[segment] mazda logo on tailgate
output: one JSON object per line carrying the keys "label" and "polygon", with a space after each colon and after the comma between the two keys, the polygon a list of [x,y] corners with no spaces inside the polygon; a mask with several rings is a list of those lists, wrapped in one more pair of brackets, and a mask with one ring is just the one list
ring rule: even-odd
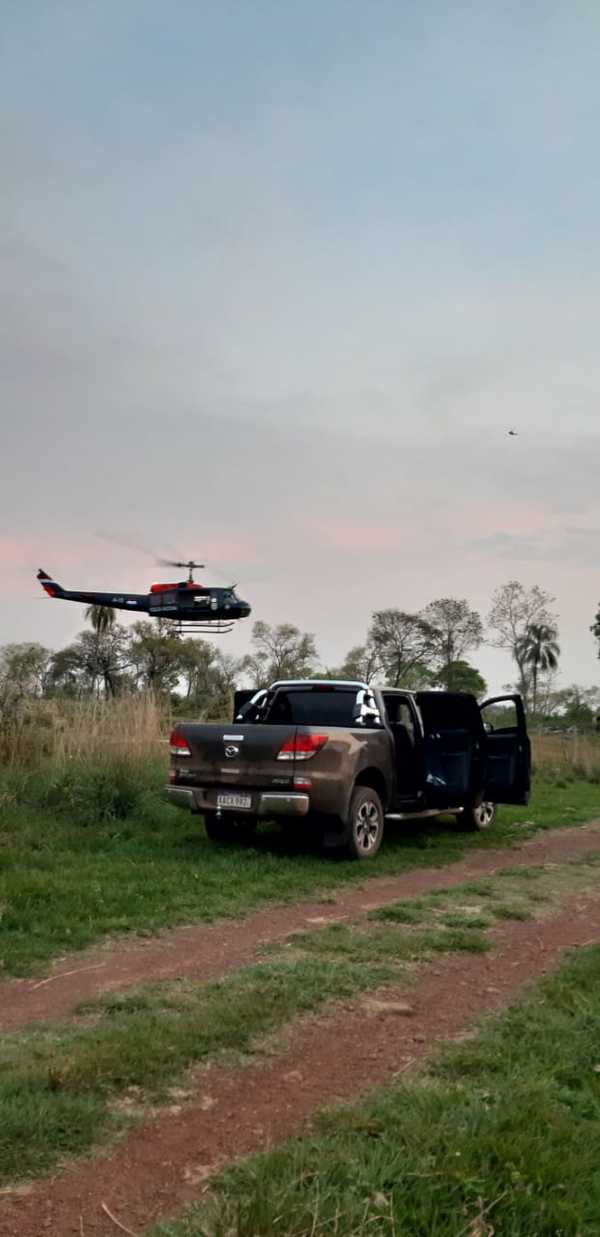
{"label": "mazda logo on tailgate", "polygon": [[232,745],[230,745],[225,748],[225,756],[228,758],[234,758],[239,755],[239,747]]}

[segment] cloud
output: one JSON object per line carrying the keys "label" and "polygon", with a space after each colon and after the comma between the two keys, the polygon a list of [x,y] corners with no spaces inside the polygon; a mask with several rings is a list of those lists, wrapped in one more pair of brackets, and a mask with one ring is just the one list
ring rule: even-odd
{"label": "cloud", "polygon": [[535,561],[551,563],[577,565],[585,568],[600,566],[600,538],[590,530],[577,530],[573,538],[574,529],[557,530],[556,534],[549,530],[537,537],[499,531],[486,537],[474,539],[470,544],[476,550],[499,559],[509,559],[515,562],[525,562]]}
{"label": "cloud", "polygon": [[[39,563],[93,586],[144,587],[151,577],[149,557],[95,541],[96,530],[115,531],[174,557],[203,554],[212,566],[263,563],[272,578],[251,589],[257,617],[296,620],[317,632],[333,663],[362,635],[372,607],[387,603],[417,608],[439,593],[466,595],[483,610],[495,585],[516,572],[560,595],[572,677],[589,678],[598,668],[579,637],[596,598],[600,365],[596,345],[600,284],[590,265],[600,202],[593,160],[598,87],[588,20],[556,9],[541,24],[528,13],[484,8],[469,22],[442,5],[408,12],[386,1],[376,23],[358,0],[316,8],[310,19],[288,6],[184,6],[174,17],[155,2],[89,15],[67,0],[41,30],[22,5],[9,18],[3,174],[3,447],[0,492],[4,599],[1,639],[39,631],[39,608],[28,605]],[[63,639],[80,619],[77,607],[55,606],[46,620],[48,639]]]}
{"label": "cloud", "polygon": [[402,547],[406,540],[406,530],[381,523],[373,523],[356,519],[338,520],[311,520],[310,525],[320,544],[343,552],[348,551],[354,554],[358,552],[366,552],[370,554],[379,554],[397,550]]}

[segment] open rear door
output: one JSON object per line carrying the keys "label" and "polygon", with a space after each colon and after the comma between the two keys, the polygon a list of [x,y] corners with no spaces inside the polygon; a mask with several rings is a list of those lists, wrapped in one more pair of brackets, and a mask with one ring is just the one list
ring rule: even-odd
{"label": "open rear door", "polygon": [[486,753],[484,780],[484,799],[496,803],[527,804],[529,798],[531,753],[530,742],[528,737],[525,712],[521,695],[512,695],[491,698],[479,706],[486,733],[485,749]]}
{"label": "open rear door", "polygon": [[234,699],[233,720],[235,721],[244,705],[250,701],[254,695],[256,695],[258,689],[253,688],[251,689],[242,689],[234,691]]}
{"label": "open rear door", "polygon": [[424,800],[427,807],[443,809],[454,807],[461,807],[470,802],[479,802],[482,798],[485,758],[485,737],[476,699],[470,694],[427,691],[417,693],[416,698],[423,725],[423,745]]}

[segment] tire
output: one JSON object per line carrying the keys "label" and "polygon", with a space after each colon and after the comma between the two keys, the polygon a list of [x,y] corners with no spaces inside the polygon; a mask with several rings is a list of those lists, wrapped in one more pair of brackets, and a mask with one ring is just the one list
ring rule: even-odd
{"label": "tire", "polygon": [[346,851],[351,858],[358,860],[365,860],[373,858],[379,850],[383,836],[384,826],[384,816],[382,802],[377,792],[367,786],[359,786],[354,789],[351,800],[346,837]]}
{"label": "tire", "polygon": [[456,815],[457,823],[461,824],[466,829],[470,831],[482,831],[488,829],[494,824],[496,817],[497,809],[495,804],[488,801],[484,801],[477,805],[471,805],[465,806],[463,813]]}
{"label": "tire", "polygon": [[209,839],[214,842],[244,841],[252,837],[257,826],[257,821],[253,818],[239,818],[228,815],[218,816],[216,812],[205,812],[204,817],[204,823],[206,832]]}

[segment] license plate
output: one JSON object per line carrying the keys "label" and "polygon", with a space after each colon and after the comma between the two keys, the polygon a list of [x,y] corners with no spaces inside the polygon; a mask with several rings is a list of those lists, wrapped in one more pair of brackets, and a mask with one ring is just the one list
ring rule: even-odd
{"label": "license plate", "polygon": [[223,808],[246,809],[250,809],[252,804],[252,797],[248,795],[229,793],[217,794],[217,807]]}

